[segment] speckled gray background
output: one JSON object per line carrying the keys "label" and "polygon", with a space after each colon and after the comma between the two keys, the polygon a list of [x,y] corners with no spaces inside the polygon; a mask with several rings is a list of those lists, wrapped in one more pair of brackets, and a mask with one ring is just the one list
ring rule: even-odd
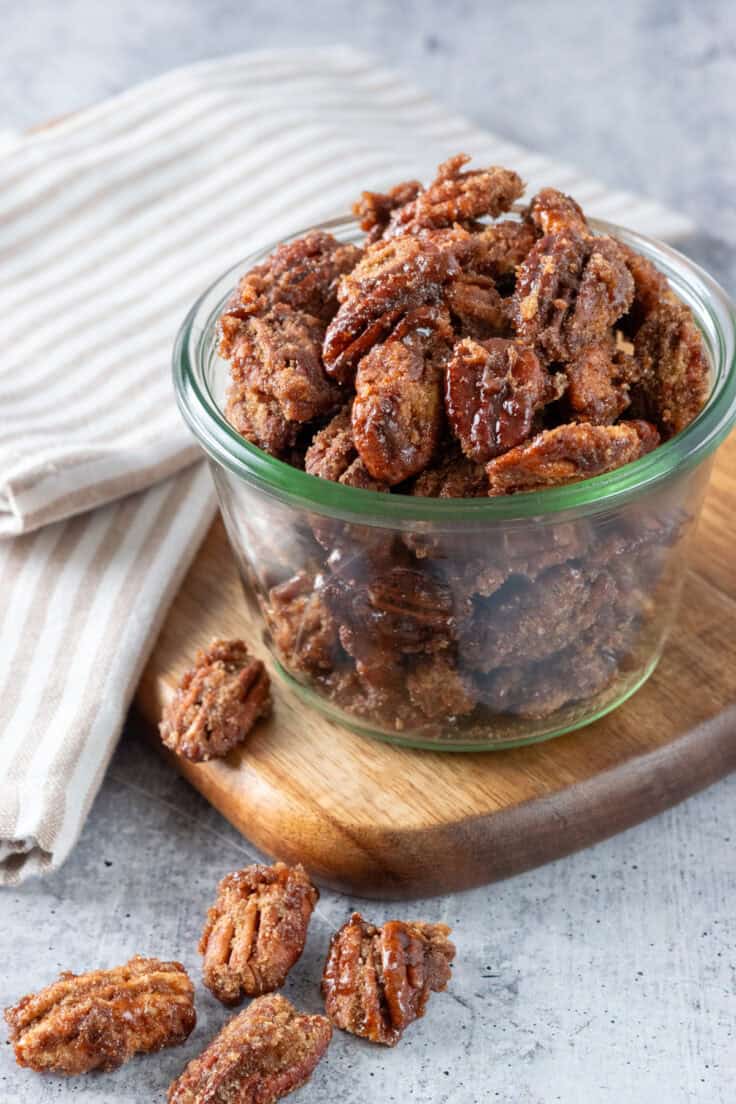
{"label": "speckled gray background", "polygon": [[[736,1079],[736,778],[730,778],[667,814],[580,855],[485,890],[403,906],[405,915],[445,920],[456,927],[459,955],[450,991],[432,999],[427,1016],[392,1053],[339,1035],[312,1081],[293,1099],[306,1102],[460,1104],[500,1101],[510,1104],[733,1104]],[[736,287],[736,15],[730,2],[480,2],[470,0],[364,3],[249,0],[1,0],[0,5],[0,127],[25,127],[95,101],[176,64],[243,49],[347,40],[381,55],[445,100],[501,134],[580,166],[608,183],[653,195],[692,215],[702,230],[685,247],[734,291]],[[217,877],[254,856],[243,840],[130,732],[121,744],[77,850],[60,874],[0,895],[0,1005],[48,981],[59,970],[114,965],[136,951],[179,957],[197,974],[196,938]],[[68,1082],[15,1070],[7,1044],[0,1049],[0,1104],[37,1104],[77,1097],[99,1104],[163,1101],[168,1082],[224,1021],[226,1012],[202,990],[198,992],[199,1025],[186,1047],[133,1063],[115,1074]],[[319,1008],[317,979],[328,936],[356,902],[325,892],[303,957],[285,991],[307,1009]],[[364,911],[380,921],[397,910],[369,902]]]}

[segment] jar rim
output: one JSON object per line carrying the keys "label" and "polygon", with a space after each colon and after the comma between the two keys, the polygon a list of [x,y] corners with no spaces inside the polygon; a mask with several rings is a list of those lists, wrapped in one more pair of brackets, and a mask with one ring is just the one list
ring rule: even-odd
{"label": "jar rim", "polygon": [[[207,456],[244,480],[281,499],[322,514],[373,525],[395,525],[402,522],[491,522],[561,514],[566,511],[593,513],[616,506],[647,491],[670,476],[687,471],[713,452],[736,421],[736,309],[723,289],[704,270],[671,246],[603,220],[588,220],[594,231],[614,236],[652,261],[668,280],[675,294],[689,306],[700,329],[711,366],[712,386],[706,406],[686,428],[644,456],[614,471],[562,486],[510,495],[468,499],[391,495],[351,487],[313,476],[267,453],[243,438],[228,422],[209,385],[207,368],[216,355],[218,318],[241,274],[264,260],[279,243],[274,242],[251,253],[216,279],[191,307],[176,337],[173,354],[174,387],[181,414]],[[358,240],[359,230],[355,218],[339,216],[307,229],[329,231],[342,240]],[[282,240],[291,241],[309,232],[303,229]]]}

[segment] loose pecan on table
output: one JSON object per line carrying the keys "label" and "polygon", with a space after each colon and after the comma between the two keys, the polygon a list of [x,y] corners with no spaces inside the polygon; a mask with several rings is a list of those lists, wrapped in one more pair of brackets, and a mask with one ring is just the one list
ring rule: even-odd
{"label": "loose pecan on table", "polygon": [[333,935],[323,975],[322,987],[327,1015],[336,1027],[374,1042],[393,1046],[399,1041],[406,1027],[424,1014],[430,993],[445,990],[451,975],[450,965],[455,955],[455,948],[448,938],[450,930],[446,925],[417,922],[389,921],[379,928],[367,922],[355,912],[349,921]]}
{"label": "loose pecan on table", "polygon": [[247,996],[257,996],[282,987],[288,973],[303,952],[309,921],[319,895],[301,864],[291,868],[279,862],[271,866],[256,864],[226,875],[219,884],[215,904],[209,911],[198,949],[204,957],[203,976],[205,984],[222,1003],[233,1006]]}
{"label": "loose pecan on table", "polygon": [[282,995],[272,994],[258,998],[227,1023],[204,1051],[190,1062],[182,1074],[168,1089],[167,1104],[272,1104],[307,1082],[329,1045],[333,1029],[325,1016],[300,1014]]}
{"label": "loose pecan on table", "polygon": [[201,761],[223,757],[244,741],[258,718],[268,716],[271,709],[270,680],[262,662],[250,655],[244,641],[214,639],[206,650],[197,652],[194,666],[184,673],[172,698],[166,707],[159,727],[162,742],[175,753],[194,761]]}
{"label": "loose pecan on table", "polygon": [[113,1071],[138,1053],[149,1053],[184,1042],[196,1024],[193,987],[181,963],[136,956],[123,966],[78,975],[68,972],[62,973],[57,981],[38,992],[25,997],[4,1012],[18,1064],[40,1072],[52,1072],[73,1075],[96,1070]]}

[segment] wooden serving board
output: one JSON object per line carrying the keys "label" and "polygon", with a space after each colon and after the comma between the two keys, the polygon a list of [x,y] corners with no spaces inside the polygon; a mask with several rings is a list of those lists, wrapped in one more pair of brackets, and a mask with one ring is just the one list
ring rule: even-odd
{"label": "wooden serving board", "polygon": [[[526,748],[475,754],[458,754],[400,749],[352,733],[311,712],[277,676],[273,680],[275,707],[272,719],[257,726],[244,747],[224,761],[196,765],[170,757],[192,784],[255,845],[271,856],[305,863],[317,880],[358,895],[396,898],[444,893],[506,877],[593,843],[662,811],[736,768],[736,435],[719,451],[697,538],[679,619],[656,673],[630,701],[603,720],[575,733]],[[172,607],[140,682],[136,703],[152,733],[179,674],[190,664],[196,649],[214,636],[243,636],[264,659],[259,627],[246,605],[222,524],[215,522]]]}

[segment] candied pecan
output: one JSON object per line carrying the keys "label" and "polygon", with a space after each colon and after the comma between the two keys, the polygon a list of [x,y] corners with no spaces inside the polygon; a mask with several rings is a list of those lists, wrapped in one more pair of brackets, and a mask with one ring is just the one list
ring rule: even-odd
{"label": "candied pecan", "polygon": [[629,336],[633,336],[647,316],[658,307],[661,302],[677,302],[666,278],[650,260],[623,243],[619,243],[627,265],[634,281],[634,298],[628,313],[622,321],[622,325]]}
{"label": "candied pecan", "polygon": [[270,589],[264,613],[274,644],[287,666],[294,669],[313,673],[322,670],[331,670],[339,650],[337,626],[320,593],[319,577],[312,576],[305,571],[301,571],[290,579]]}
{"label": "candied pecan", "polygon": [[547,187],[539,191],[530,202],[526,216],[541,235],[554,234],[571,229],[584,234],[588,232],[588,225],[582,209],[573,198],[553,188]]}
{"label": "candied pecan", "polygon": [[627,311],[632,301],[634,285],[621,248],[612,238],[584,236],[573,227],[562,232],[544,235],[534,246],[519,269],[513,300],[513,310],[519,338],[538,349],[541,354],[553,361],[566,360],[587,345],[600,343],[608,334],[612,325]]}
{"label": "candied pecan", "polygon": [[183,1073],[168,1089],[167,1104],[272,1104],[306,1083],[328,1047],[332,1034],[331,1024],[325,1016],[300,1014],[287,999],[277,993],[257,998],[243,1011],[231,1018],[199,1056],[190,1061]]}
{"label": "candied pecan", "polygon": [[224,1005],[238,1004],[245,996],[257,996],[281,987],[289,971],[302,954],[309,922],[319,894],[301,865],[291,868],[278,861],[272,866],[254,864],[227,875],[219,883],[215,905],[209,911],[199,946],[200,953],[204,955],[203,976],[205,985]]}
{"label": "candied pecan", "polygon": [[193,761],[200,761],[224,757],[233,748],[242,743],[259,717],[267,716],[271,711],[270,680],[263,663],[250,655],[244,641],[214,639],[205,650],[197,651],[194,666],[182,675],[174,695],[166,707],[159,728],[163,743],[178,754]]}
{"label": "candied pecan", "polygon": [[356,378],[356,395],[352,410],[352,430],[358,452],[371,476],[378,481],[393,485],[415,475],[428,465],[437,442],[442,419],[441,375],[453,336],[447,312],[440,308],[423,307],[406,315],[383,343],[374,347],[360,362]]}
{"label": "candied pecan", "polygon": [[617,661],[615,655],[597,647],[594,638],[596,634],[584,633],[579,641],[547,659],[532,664],[499,668],[493,671],[483,683],[480,693],[482,702],[496,711],[534,719],[546,718],[566,705],[579,700],[591,698],[609,685],[617,673]]}
{"label": "candied pecan", "polygon": [[379,492],[389,491],[388,485],[373,479],[359,455],[354,441],[351,420],[352,405],[348,404],[341,409],[324,428],[315,435],[305,457],[305,470],[309,474],[346,485]]}
{"label": "candied pecan", "polygon": [[420,230],[449,227],[455,224],[470,225],[483,216],[496,217],[509,210],[514,202],[523,193],[523,182],[514,171],[494,166],[484,170],[461,171],[463,166],[471,160],[467,155],[459,154],[449,159],[439,166],[435,180],[412,200],[391,213],[390,220],[384,233],[386,237],[415,233]]}
{"label": "candied pecan", "polygon": [[506,304],[497,289],[492,277],[471,272],[459,274],[448,283],[445,292],[445,300],[454,319],[465,336],[482,340],[495,335],[502,335],[509,330],[509,313]]}
{"label": "candied pecan", "polygon": [[515,275],[517,268],[525,259],[537,239],[533,226],[527,221],[504,220],[486,227],[474,234],[473,251],[473,268],[481,273],[490,275],[497,279]]}
{"label": "candied pecan", "polygon": [[353,244],[341,242],[323,231],[314,230],[297,240],[279,245],[267,260],[244,275],[220,319],[220,355],[227,359],[232,356],[242,321],[251,316],[264,316],[278,303],[328,322],[338,307],[336,294],[338,278],[356,266],[362,251]]}
{"label": "candied pecan", "polygon": [[418,657],[412,661],[406,679],[406,685],[411,701],[424,716],[431,720],[469,714],[475,708],[476,698],[471,683],[444,653]]}
{"label": "candied pecan", "polygon": [[567,646],[594,622],[600,610],[615,598],[616,587],[611,575],[602,571],[592,579],[575,564],[561,564],[540,574],[534,582],[514,578],[486,602],[479,603],[472,618],[463,626],[462,657],[475,670],[488,672],[495,667],[541,659]]}
{"label": "candied pecan", "polygon": [[571,412],[576,420],[602,425],[611,425],[630,404],[629,384],[611,341],[583,348],[566,366],[566,374],[568,383],[567,396]]}
{"label": "candied pecan", "polygon": [[289,307],[277,304],[267,315],[245,318],[233,347],[231,362],[231,379],[275,399],[283,416],[287,421],[306,422],[333,409],[339,400],[339,390],[325,375],[321,360],[321,348],[324,331],[321,321],[303,312],[296,312]]}
{"label": "candied pecan", "polygon": [[455,948],[448,938],[451,930],[446,925],[393,920],[378,928],[363,920],[359,913],[353,913],[350,920],[332,936],[322,981],[322,988],[327,1013],[334,1026],[374,1042],[392,1046],[396,1044],[409,1024],[423,1015],[431,992],[444,991],[451,976],[450,965],[455,955]]}
{"label": "candied pecan", "polygon": [[564,485],[611,471],[640,458],[659,444],[659,436],[654,426],[644,421],[631,421],[609,426],[599,426],[586,423],[566,424],[544,431],[531,440],[490,461],[486,467],[490,495],[495,495],[538,490],[551,486]]}
{"label": "candied pecan", "polygon": [[262,392],[249,382],[249,378],[241,369],[237,369],[228,388],[225,415],[229,423],[245,438],[272,455],[284,458],[291,452],[296,443],[300,425],[286,420],[275,398]]}
{"label": "candied pecan", "polygon": [[352,272],[341,280],[339,290],[341,305],[325,334],[323,356],[326,372],[344,383],[349,380],[357,363],[374,345],[385,337],[403,314],[424,305],[437,303],[441,299],[443,286],[460,271],[460,262],[471,250],[472,236],[460,228],[422,233],[368,246],[361,261]]}
{"label": "candied pecan", "polygon": [[4,1012],[18,1065],[42,1072],[50,1071],[71,1075],[97,1070],[113,1071],[138,1053],[148,1053],[184,1042],[196,1024],[193,987],[181,963],[136,956],[123,966],[80,974],[63,972],[58,980],[37,993],[25,997]]}
{"label": "candied pecan", "polygon": [[473,462],[462,456],[452,454],[435,467],[428,467],[415,479],[411,487],[411,494],[424,497],[463,498],[486,496],[488,492],[488,483],[484,466]]}
{"label": "candied pecan", "polygon": [[560,393],[559,381],[544,370],[531,349],[510,340],[496,338],[480,343],[468,338],[457,343],[445,371],[445,407],[449,423],[466,457],[478,463],[482,463],[526,440],[532,429],[536,412],[546,403],[558,397]]}
{"label": "candied pecan", "polygon": [[[362,586],[348,588],[343,595],[343,611],[344,623],[341,630],[343,645],[354,640],[362,646],[371,645],[385,657],[383,661],[395,666],[395,653],[435,652],[448,647],[455,627],[452,593],[444,582],[427,571],[414,567],[393,566],[375,574]],[[348,646],[345,650],[354,655],[355,650]]]}
{"label": "candied pecan", "polygon": [[680,303],[662,303],[652,310],[635,336],[634,343],[635,356],[640,369],[640,385],[643,391],[649,414],[661,427],[665,435],[669,436],[682,430],[698,415],[707,400],[709,389],[709,369],[701,336],[688,309]]}
{"label": "candied pecan", "polygon": [[387,194],[367,191],[362,192],[361,197],[352,207],[353,214],[359,219],[361,229],[367,233],[367,242],[370,243],[379,239],[388,225],[392,212],[410,202],[422,191],[422,184],[414,179],[401,183],[388,190]]}

